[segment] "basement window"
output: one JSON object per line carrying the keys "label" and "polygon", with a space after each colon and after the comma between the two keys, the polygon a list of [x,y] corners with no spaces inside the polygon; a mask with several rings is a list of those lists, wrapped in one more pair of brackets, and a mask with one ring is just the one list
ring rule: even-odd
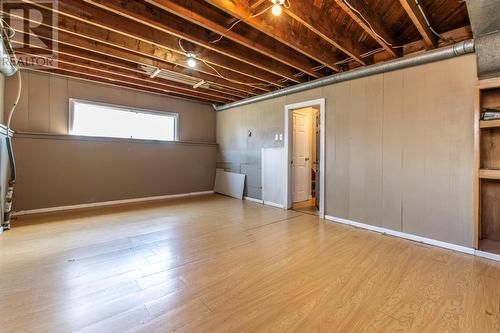
{"label": "basement window", "polygon": [[70,99],[69,133],[72,135],[102,137],[137,139],[148,140],[177,141],[178,137],[178,114],[174,113],[160,112],[94,102]]}

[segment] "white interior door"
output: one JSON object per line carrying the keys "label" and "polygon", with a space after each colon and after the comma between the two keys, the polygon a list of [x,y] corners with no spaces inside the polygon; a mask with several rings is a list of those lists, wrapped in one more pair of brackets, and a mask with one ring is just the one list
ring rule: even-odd
{"label": "white interior door", "polygon": [[308,114],[293,112],[293,157],[292,161],[293,183],[293,203],[309,200],[311,190],[311,186],[310,147],[310,122]]}

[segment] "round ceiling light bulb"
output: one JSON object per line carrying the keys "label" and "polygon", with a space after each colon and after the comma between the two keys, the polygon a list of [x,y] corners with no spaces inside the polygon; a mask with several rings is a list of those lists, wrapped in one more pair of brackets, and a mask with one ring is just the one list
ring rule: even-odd
{"label": "round ceiling light bulb", "polygon": [[277,4],[274,4],[272,8],[272,12],[274,16],[278,16],[282,14],[282,9],[281,5]]}
{"label": "round ceiling light bulb", "polygon": [[195,58],[197,57],[193,54],[190,53],[188,54],[187,55],[188,58],[187,63],[190,68],[192,68],[196,67],[197,63]]}
{"label": "round ceiling light bulb", "polygon": [[192,68],[196,67],[196,60],[192,58],[189,58],[187,62],[188,66]]}

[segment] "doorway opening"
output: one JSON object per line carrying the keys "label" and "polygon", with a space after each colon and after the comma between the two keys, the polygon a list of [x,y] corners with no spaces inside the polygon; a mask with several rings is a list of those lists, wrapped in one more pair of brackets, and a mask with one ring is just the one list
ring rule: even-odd
{"label": "doorway opening", "polygon": [[301,109],[292,110],[292,209],[310,214],[319,215],[319,201],[316,192],[316,179],[318,174],[319,156],[317,152],[319,149],[319,137],[320,132],[319,127],[319,107],[309,107]]}
{"label": "doorway opening", "polygon": [[324,118],[325,106],[324,99],[305,102],[285,106],[285,117],[286,121],[285,128],[285,156],[288,156],[285,169],[286,177],[285,203],[287,208],[309,214],[317,215],[324,218],[324,147]]}

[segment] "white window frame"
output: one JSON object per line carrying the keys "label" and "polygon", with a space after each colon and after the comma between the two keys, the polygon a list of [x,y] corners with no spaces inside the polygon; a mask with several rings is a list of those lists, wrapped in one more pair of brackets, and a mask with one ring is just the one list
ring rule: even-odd
{"label": "white window frame", "polygon": [[158,111],[153,110],[114,104],[98,102],[87,100],[71,98],[69,100],[68,134],[78,136],[78,134],[74,134],[72,133],[74,122],[74,107],[75,103],[83,103],[97,106],[101,106],[110,108],[119,109],[125,112],[131,112],[147,114],[153,114],[155,115],[173,117],[174,119],[174,141],[166,140],[148,139],[136,138],[132,138],[114,137],[110,136],[105,138],[115,139],[130,140],[140,140],[153,141],[172,142],[179,141],[179,114],[174,112],[170,112]]}

